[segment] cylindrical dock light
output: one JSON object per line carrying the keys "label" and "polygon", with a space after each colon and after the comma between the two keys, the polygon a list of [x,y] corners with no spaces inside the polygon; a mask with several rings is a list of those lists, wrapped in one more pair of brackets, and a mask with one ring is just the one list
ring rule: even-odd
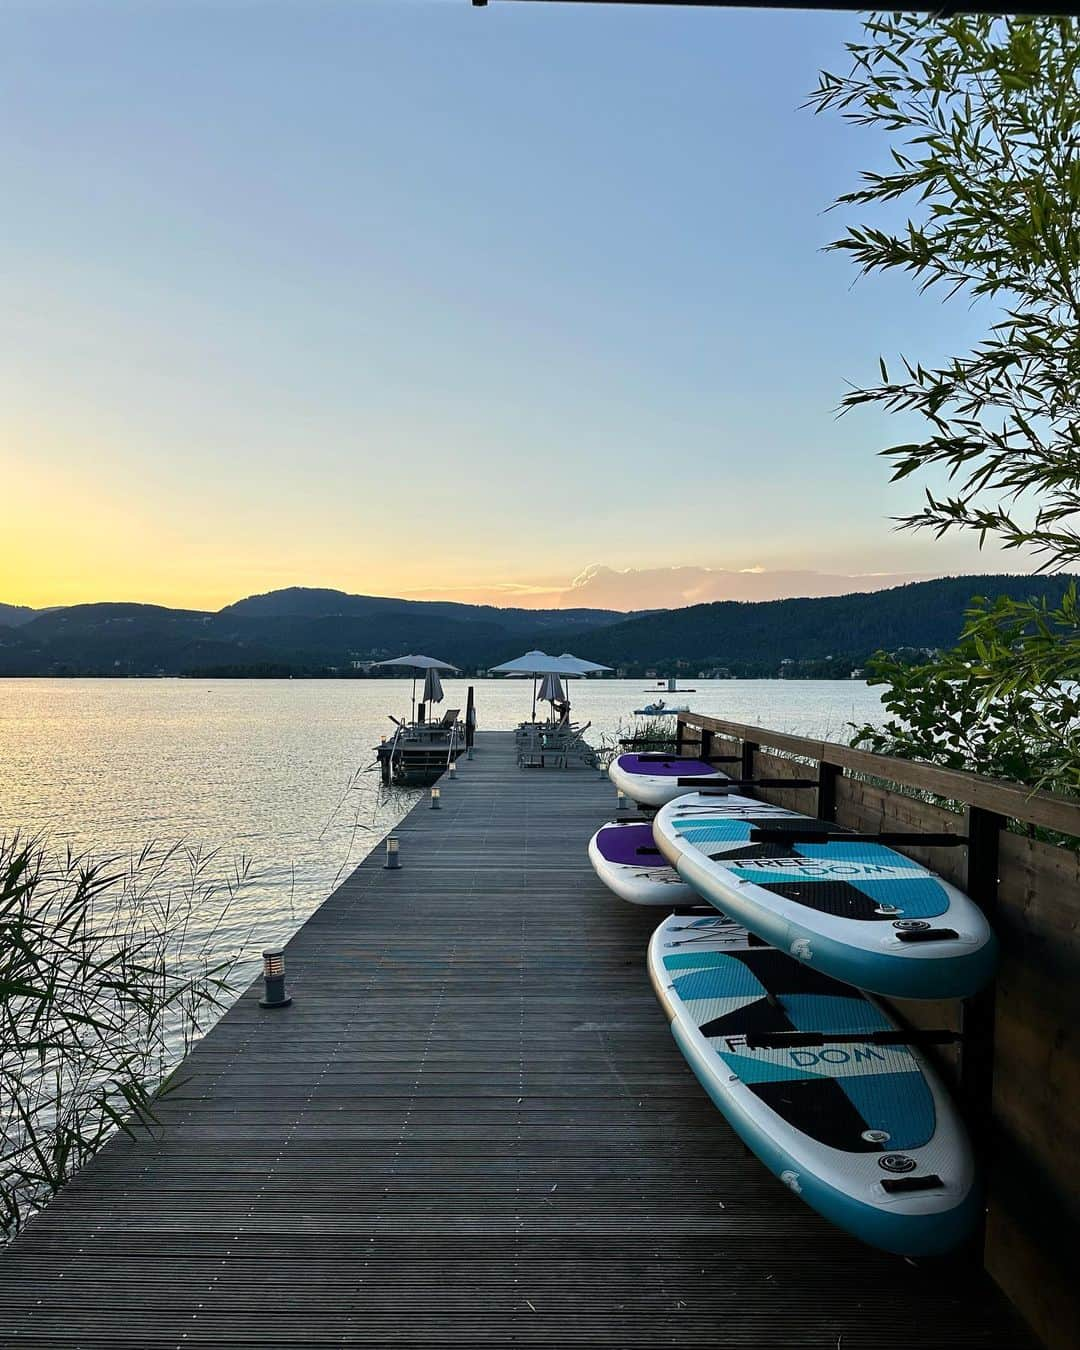
{"label": "cylindrical dock light", "polygon": [[457,766],[455,761],[451,760],[448,765],[448,771],[449,781],[452,782],[456,781],[456,772]]}
{"label": "cylindrical dock light", "polygon": [[467,749],[467,760],[472,761],[474,757],[473,752],[473,746],[470,744]]}
{"label": "cylindrical dock light", "polygon": [[440,798],[441,794],[438,786],[433,786],[431,789],[431,809],[440,809]]}
{"label": "cylindrical dock light", "polygon": [[626,811],[628,803],[626,795],[620,790],[617,793],[617,811]]}
{"label": "cylindrical dock light", "polygon": [[384,869],[396,870],[401,869],[399,839],[394,836],[389,836],[386,840],[385,860]]}
{"label": "cylindrical dock light", "polygon": [[285,994],[285,967],[283,949],[278,947],[263,951],[264,996],[260,1001],[260,1006],[267,1008],[278,1008],[288,1006],[293,1000]]}

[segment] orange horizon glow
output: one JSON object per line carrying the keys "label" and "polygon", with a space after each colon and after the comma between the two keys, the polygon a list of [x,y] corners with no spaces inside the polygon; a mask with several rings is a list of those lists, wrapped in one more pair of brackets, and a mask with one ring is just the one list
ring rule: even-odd
{"label": "orange horizon glow", "polygon": [[44,587],[38,585],[19,587],[0,572],[0,602],[39,610],[95,603],[130,603],[154,605],[173,609],[213,612],[251,596],[289,588],[336,590],[353,595],[363,595],[405,600],[438,600],[503,608],[546,609],[571,608],[578,603],[563,590],[530,586],[478,586],[467,582],[435,591],[415,590],[370,582],[343,585],[340,580],[299,580],[276,577],[254,582],[246,587],[219,588],[197,592],[161,587],[137,587],[120,582],[92,586]]}

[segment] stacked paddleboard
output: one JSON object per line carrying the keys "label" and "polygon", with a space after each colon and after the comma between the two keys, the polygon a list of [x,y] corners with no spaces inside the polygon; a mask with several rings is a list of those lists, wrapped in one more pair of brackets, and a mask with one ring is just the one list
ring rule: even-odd
{"label": "stacked paddleboard", "polygon": [[[656,930],[649,951],[649,973],[677,1043],[703,1086],[743,1140],[779,1178],[820,1213],[869,1243],[909,1256],[940,1254],[957,1247],[973,1230],[981,1206],[968,1136],[946,1091],[909,1033],[899,1029],[870,995],[932,1000],[968,997],[989,982],[996,964],[996,942],[982,912],[967,896],[925,867],[881,843],[779,806],[737,795],[711,763],[674,756],[622,755],[608,770],[619,791],[658,811],[652,821],[606,824],[590,841],[589,856],[599,877],[619,896],[634,903],[680,908]],[[700,896],[719,913],[685,914]]]}
{"label": "stacked paddleboard", "polygon": [[690,793],[661,808],[652,823],[655,843],[683,880],[711,904],[784,953],[835,978],[882,995],[916,999],[968,997],[987,983],[996,965],[996,943],[983,913],[968,897],[917,862],[881,844],[862,841],[857,834],[821,844],[813,836],[839,833],[838,826],[742,796]]}
{"label": "stacked paddleboard", "polygon": [[608,766],[609,777],[619,792],[645,807],[658,808],[688,792],[703,780],[720,785],[728,781],[728,777],[709,762],[692,757],[654,753],[635,754],[627,753],[615,757]]}
{"label": "stacked paddleboard", "polygon": [[588,845],[589,858],[597,875],[611,891],[622,899],[637,905],[671,908],[694,904],[699,899],[692,889],[667,862],[654,842],[651,823],[615,822],[603,825],[593,836]]}
{"label": "stacked paddleboard", "polygon": [[964,1128],[941,1082],[921,1054],[867,996],[783,955],[722,917],[692,918],[672,915],[656,930],[648,952],[649,974],[676,1041],[701,1084],[743,1141],[783,1183],[829,1220],[871,1244],[907,1256],[938,1255],[957,1247],[972,1232],[980,1207],[973,1158]]}

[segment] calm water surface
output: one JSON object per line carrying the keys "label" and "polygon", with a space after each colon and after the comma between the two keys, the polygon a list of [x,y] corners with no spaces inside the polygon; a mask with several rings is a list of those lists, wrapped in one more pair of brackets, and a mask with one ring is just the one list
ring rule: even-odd
{"label": "calm water surface", "polygon": [[[250,862],[249,879],[232,901],[216,939],[223,951],[244,950],[243,976],[254,975],[260,949],[288,937],[342,876],[392,828],[417,798],[414,792],[381,789],[372,748],[393,728],[386,713],[408,713],[411,681],[258,681],[0,679],[0,834],[45,832],[54,845],[112,855],[126,854],[153,840],[218,852],[212,866],[225,876],[241,859]],[[789,732],[847,740],[846,723],[881,720],[879,694],[860,682],[686,681],[698,691],[685,699],[695,710]],[[631,721],[631,710],[647,700],[647,680],[576,681],[571,684],[575,720],[591,721],[590,741]],[[530,711],[531,681],[484,680],[475,682],[480,728],[509,730]],[[444,707],[465,706],[465,681],[446,680]],[[220,913],[220,897],[201,919],[209,926]]]}

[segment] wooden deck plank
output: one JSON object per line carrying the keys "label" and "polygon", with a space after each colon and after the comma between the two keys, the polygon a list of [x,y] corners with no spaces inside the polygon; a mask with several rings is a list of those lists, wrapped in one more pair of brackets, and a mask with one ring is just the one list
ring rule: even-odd
{"label": "wooden deck plank", "polygon": [[440,1345],[777,1346],[883,1350],[929,1343],[1002,1350],[1026,1343],[1014,1317],[983,1275],[963,1267],[918,1269],[863,1247],[817,1218],[744,1151],[683,1064],[647,982],[644,948],[658,917],[620,904],[595,881],[584,854],[588,836],[613,809],[613,790],[590,771],[518,770],[509,734],[486,733],[433,812],[424,799],[399,827],[403,870],[386,872],[378,848],[298,931],[286,950],[290,1009],[262,1011],[254,985],[187,1059],[184,1086],[163,1104],[163,1134],[152,1140],[115,1139],[0,1258],[3,1344],[38,1347]]}

